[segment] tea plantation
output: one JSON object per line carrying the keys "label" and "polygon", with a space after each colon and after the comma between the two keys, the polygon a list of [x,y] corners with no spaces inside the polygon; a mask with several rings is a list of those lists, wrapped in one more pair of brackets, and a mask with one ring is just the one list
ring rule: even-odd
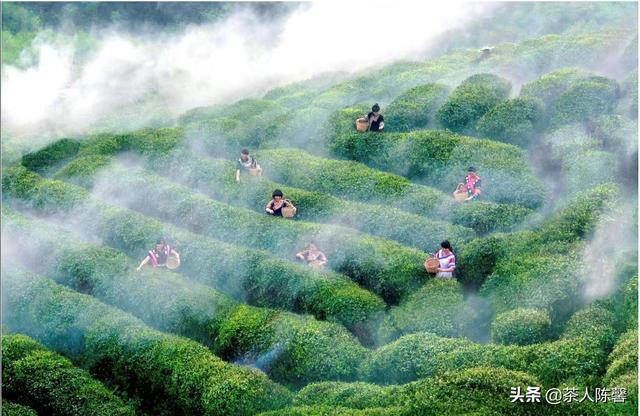
{"label": "tea plantation", "polygon": [[[494,24],[505,23],[504,31],[470,27],[479,39],[497,42],[486,57],[462,34],[452,34],[451,48],[416,62],[398,62],[352,76],[327,76],[270,89],[250,98],[188,110],[172,126],[84,134],[58,139],[34,150],[3,141],[2,192],[2,415],[162,415],[361,416],[637,415],[638,403],[637,25],[617,25],[622,14],[638,12],[632,4],[585,5],[598,17],[556,32],[541,27],[536,35],[505,41],[510,25],[497,13]],[[457,260],[454,279],[436,277],[423,266],[444,240],[450,241]],[[179,268],[137,267],[161,236],[181,255]],[[457,202],[452,194],[472,165],[482,180],[478,200]],[[380,103],[386,126],[383,132],[357,132],[354,120],[367,114],[374,103]],[[264,210],[276,188],[298,209],[293,219],[268,215]],[[295,258],[312,241],[328,257],[326,267],[311,267]],[[246,147],[264,170],[260,177],[243,170],[236,182],[236,161]],[[568,6],[547,13],[570,19],[578,10]],[[533,18],[525,13],[513,15],[523,26]]]}

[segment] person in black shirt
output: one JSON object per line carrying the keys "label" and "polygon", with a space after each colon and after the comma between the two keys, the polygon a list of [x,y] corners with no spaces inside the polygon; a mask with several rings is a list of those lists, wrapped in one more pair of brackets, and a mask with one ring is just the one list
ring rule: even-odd
{"label": "person in black shirt", "polygon": [[242,149],[239,160],[237,160],[235,178],[236,182],[240,182],[240,174],[242,170],[247,171],[250,169],[257,169],[261,175],[262,169],[255,158],[249,154],[249,149]]}
{"label": "person in black shirt", "polygon": [[281,190],[277,189],[273,191],[272,197],[273,199],[268,202],[265,208],[266,212],[271,215],[283,217],[282,208],[287,207],[292,207],[296,211],[297,209],[291,202],[283,198],[283,194]]}
{"label": "person in black shirt", "polygon": [[377,132],[382,132],[384,128],[384,119],[380,112],[380,107],[377,103],[373,105],[372,110],[366,117],[369,123],[369,127],[368,131]]}

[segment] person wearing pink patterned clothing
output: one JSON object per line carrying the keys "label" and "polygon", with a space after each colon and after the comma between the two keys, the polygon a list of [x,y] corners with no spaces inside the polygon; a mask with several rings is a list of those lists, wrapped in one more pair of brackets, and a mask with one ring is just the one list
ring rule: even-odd
{"label": "person wearing pink patterned clothing", "polygon": [[453,273],[455,270],[455,256],[452,250],[451,244],[445,239],[441,244],[441,249],[436,252],[435,257],[439,262],[439,266],[437,270],[436,278],[451,279],[453,278]]}

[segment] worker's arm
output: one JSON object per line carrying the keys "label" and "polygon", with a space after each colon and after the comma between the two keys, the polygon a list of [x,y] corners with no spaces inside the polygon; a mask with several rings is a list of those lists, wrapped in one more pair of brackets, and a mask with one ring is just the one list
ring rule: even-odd
{"label": "worker's arm", "polygon": [[269,201],[266,206],[265,209],[267,213],[272,214],[274,213],[273,209],[271,209],[272,203],[272,201]]}
{"label": "worker's arm", "polygon": [[296,256],[299,260],[304,261],[305,259],[305,254],[307,251],[305,250],[303,251],[302,251],[296,254]]}
{"label": "worker's arm", "polygon": [[151,257],[147,256],[145,258],[136,269],[136,271],[140,271],[141,268],[149,262],[150,258]]}
{"label": "worker's arm", "polygon": [[441,272],[453,272],[455,269],[455,260],[451,262],[449,262],[449,267],[447,268],[440,268],[439,266],[438,271]]}
{"label": "worker's arm", "polygon": [[382,131],[384,128],[384,121],[381,121],[379,125],[379,131]]}
{"label": "worker's arm", "polygon": [[240,180],[240,169],[237,169],[235,174],[235,178],[236,182],[239,182]]}

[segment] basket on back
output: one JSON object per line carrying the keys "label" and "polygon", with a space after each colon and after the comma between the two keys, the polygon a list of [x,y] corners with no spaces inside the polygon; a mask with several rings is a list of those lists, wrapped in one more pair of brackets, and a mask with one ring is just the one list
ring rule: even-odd
{"label": "basket on back", "polygon": [[[295,216],[296,210],[293,206],[289,205],[290,206],[284,206],[281,211],[284,218],[291,218]],[[291,203],[291,202],[287,200],[287,202]]]}
{"label": "basket on back", "polygon": [[171,270],[177,269],[179,267],[180,263],[180,261],[176,256],[172,255],[168,257],[166,263],[166,267]]}
{"label": "basket on back", "polygon": [[369,126],[368,122],[366,118],[358,118],[356,121],[356,129],[361,132],[365,132],[368,131],[369,127]]}
{"label": "basket on back", "polygon": [[459,202],[464,201],[468,198],[467,192],[464,184],[460,183],[457,187],[453,194],[454,199]]}
{"label": "basket on back", "polygon": [[252,167],[248,169],[250,175],[253,176],[261,176],[262,172],[262,170],[258,168],[256,168]]}
{"label": "basket on back", "polygon": [[428,273],[437,273],[440,265],[439,261],[435,258],[431,257],[425,260],[424,265],[425,268]]}

